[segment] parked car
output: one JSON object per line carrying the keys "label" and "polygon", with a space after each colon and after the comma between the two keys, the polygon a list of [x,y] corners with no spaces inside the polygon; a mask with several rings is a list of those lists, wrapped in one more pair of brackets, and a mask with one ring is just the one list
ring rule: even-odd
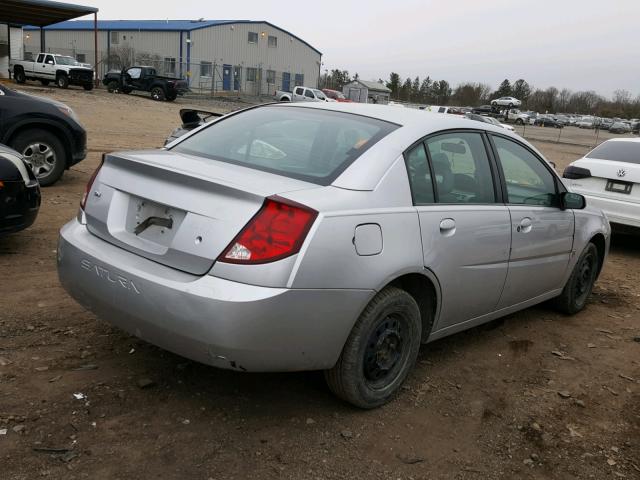
{"label": "parked car", "polygon": [[584,129],[594,129],[595,127],[595,119],[591,117],[583,117],[576,122],[576,126],[579,128]]}
{"label": "parked car", "polygon": [[52,82],[61,88],[66,88],[70,85],[75,85],[82,86],[85,90],[89,90],[93,89],[94,83],[94,72],[92,68],[78,62],[72,57],[49,53],[39,53],[35,61],[22,60],[10,63],[10,70],[16,83],[22,84],[29,80],[38,80],[45,86]]}
{"label": "parked car", "polygon": [[39,184],[34,174],[18,152],[0,144],[0,236],[20,231],[32,225],[37,216],[41,201]]}
{"label": "parked car", "polygon": [[514,97],[508,96],[505,97],[501,97],[490,102],[492,106],[502,106],[510,108],[522,106],[521,105],[522,102]]}
{"label": "parked car", "polygon": [[608,129],[610,133],[621,134],[627,133],[631,133],[632,129],[631,129],[630,125],[624,122],[616,122],[611,125]]}
{"label": "parked car", "polygon": [[277,90],[274,95],[275,99],[280,102],[327,102],[328,100],[326,95],[320,90],[313,88],[300,86],[296,86],[292,92],[286,91],[281,91]]}
{"label": "parked car", "polygon": [[583,196],[569,192],[536,148],[502,128],[452,115],[426,114],[416,109],[332,102],[257,106],[220,117],[162,150],[108,154],[87,185],[78,216],[61,229],[58,247],[58,272],[63,286],[76,300],[102,318],[140,338],[200,362],[237,371],[324,370],[327,383],[336,395],[362,408],[372,408],[388,402],[400,388],[416,360],[421,345],[553,298],[563,312],[574,313],[583,309],[609,249],[610,227],[601,211],[586,209]]}
{"label": "parked car", "polygon": [[489,114],[494,112],[494,108],[490,105],[481,105],[481,106],[473,108],[471,113],[480,114]]}
{"label": "parked car", "polygon": [[561,123],[554,118],[549,116],[538,116],[534,122],[534,125],[545,127],[549,127],[561,129],[565,126]]}
{"label": "parked car", "polygon": [[580,193],[586,197],[589,205],[602,209],[612,223],[620,224],[634,227],[640,227],[640,138],[617,138],[605,141],[580,159],[570,164],[565,170],[563,174],[568,186],[572,191]]}
{"label": "parked car", "polygon": [[120,71],[114,70],[108,72],[104,77],[103,82],[107,87],[108,91],[112,93],[118,92],[128,94],[134,91],[140,91],[149,92],[153,100],[160,101],[173,101],[179,96],[189,91],[188,84],[185,80],[158,75],[155,68],[147,66],[134,66]]}
{"label": "parked car", "polygon": [[334,100],[338,102],[348,103],[352,103],[354,101],[350,99],[349,99],[341,92],[335,90],[329,89],[322,89],[322,91],[326,96],[328,98]]}
{"label": "parked car", "polygon": [[510,131],[514,131],[514,127],[510,125],[501,123],[493,117],[485,116],[480,115],[471,113],[472,114],[466,113],[466,117],[472,120],[487,123],[501,127]]}
{"label": "parked car", "polygon": [[181,120],[181,126],[174,129],[168,138],[165,140],[164,145],[167,145],[183,135],[208,122],[224,115],[223,113],[192,109],[181,109],[179,113]]}
{"label": "parked car", "polygon": [[86,133],[73,110],[63,103],[15,91],[0,84],[0,143],[6,144],[20,153],[31,168],[42,186],[52,185],[62,176],[65,170],[84,159],[86,155]]}
{"label": "parked car", "polygon": [[524,113],[517,109],[509,109],[507,113],[506,119],[509,121],[513,121],[515,124],[520,125],[528,124],[530,117],[528,114]]}

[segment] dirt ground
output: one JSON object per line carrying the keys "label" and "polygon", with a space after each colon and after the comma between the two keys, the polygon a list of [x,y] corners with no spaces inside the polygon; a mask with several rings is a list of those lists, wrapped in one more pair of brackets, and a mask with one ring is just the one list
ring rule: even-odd
{"label": "dirt ground", "polygon": [[[43,206],[32,228],[0,240],[0,479],[355,479],[640,479],[640,237],[614,236],[611,253],[587,309],[574,317],[563,316],[544,306],[529,309],[502,320],[422,347],[417,365],[398,399],[375,411],[358,411],[338,401],[327,391],[320,373],[280,374],[237,374],[190,362],[127,335],[90,315],[68,297],[58,283],[55,264],[57,231],[76,214],[82,190],[103,151],[158,147],[178,122],[177,111],[189,102],[157,103],[146,98],[70,89],[66,91],[31,86],[24,90],[65,102],[77,112],[88,131],[89,157],[66,173],[61,182],[43,191]],[[537,146],[561,168],[587,151],[581,146],[536,142]],[[210,108],[233,109],[234,103],[213,103]],[[570,127],[562,133],[563,141],[572,138]]]}

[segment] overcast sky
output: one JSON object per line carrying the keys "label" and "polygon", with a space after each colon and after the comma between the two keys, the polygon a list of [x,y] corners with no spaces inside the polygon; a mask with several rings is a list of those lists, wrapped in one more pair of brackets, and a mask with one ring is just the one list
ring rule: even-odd
{"label": "overcast sky", "polygon": [[274,2],[247,0],[236,2],[189,0],[151,2],[130,0],[79,0],[75,3],[98,6],[100,19],[231,19],[266,20],[297,35],[323,52],[323,69],[341,68],[359,74],[362,79],[387,79],[392,70],[404,77],[429,76],[433,79],[445,79],[453,85],[467,81],[489,83],[494,89],[505,77],[513,81],[522,77],[535,87],[545,88],[551,85],[574,90],[593,90],[608,96],[617,88],[629,90],[634,96],[640,94],[640,0],[540,0],[534,1],[506,0],[369,0],[365,2],[350,2],[339,0]]}

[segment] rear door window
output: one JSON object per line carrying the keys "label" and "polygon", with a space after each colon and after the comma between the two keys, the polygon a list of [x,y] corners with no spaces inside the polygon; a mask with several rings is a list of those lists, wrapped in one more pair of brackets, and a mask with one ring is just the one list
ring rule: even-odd
{"label": "rear door window", "polygon": [[328,185],[354,161],[377,142],[396,129],[399,125],[358,115],[309,108],[268,106],[256,108],[234,115],[230,115],[180,142],[172,150],[265,171],[324,185]]}
{"label": "rear door window", "polygon": [[603,160],[616,161],[636,164],[640,164],[640,142],[624,141],[607,141],[597,147],[586,155],[587,158],[593,158]]}
{"label": "rear door window", "polygon": [[424,144],[420,143],[405,154],[405,158],[414,205],[421,205],[434,204],[435,198],[433,187],[431,171],[427,157]]}
{"label": "rear door window", "polygon": [[467,203],[483,204],[492,203],[496,201],[493,177],[488,156],[481,134],[470,132],[454,132],[431,137],[426,141],[436,181],[438,202],[450,204]]}

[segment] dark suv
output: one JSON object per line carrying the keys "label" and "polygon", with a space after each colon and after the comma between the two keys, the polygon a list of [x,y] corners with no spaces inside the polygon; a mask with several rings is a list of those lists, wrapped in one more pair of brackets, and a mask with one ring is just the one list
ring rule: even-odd
{"label": "dark suv", "polygon": [[26,163],[30,166],[42,186],[52,185],[60,178],[66,169],[86,158],[86,133],[72,109],[59,102],[18,92],[0,85],[0,143],[7,145],[22,154]]}

